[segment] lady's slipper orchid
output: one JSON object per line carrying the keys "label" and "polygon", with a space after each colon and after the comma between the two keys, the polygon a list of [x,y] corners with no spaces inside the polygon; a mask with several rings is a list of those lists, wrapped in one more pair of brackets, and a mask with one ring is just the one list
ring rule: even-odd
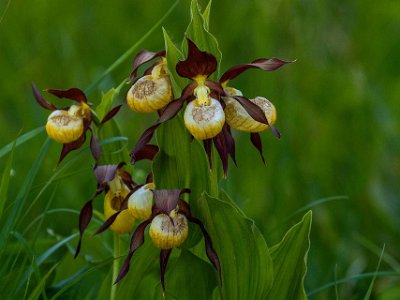
{"label": "lady's slipper orchid", "polygon": [[[45,91],[59,98],[64,98],[79,102],[66,108],[58,108],[45,100],[35,85],[32,83],[32,90],[35,98],[39,105],[48,110],[52,111],[47,120],[46,129],[48,136],[58,142],[62,143],[63,147],[61,153],[58,164],[60,163],[70,151],[80,148],[84,143],[86,139],[86,133],[89,129],[91,136],[90,146],[92,154],[96,161],[100,158],[100,146],[91,126],[93,119],[93,114],[84,92],[77,88],[73,88],[65,90],[48,89]],[[121,107],[121,104],[112,109],[98,124],[103,124],[116,115]]]}
{"label": "lady's slipper orchid", "polygon": [[202,222],[198,219],[192,216],[189,205],[184,201],[180,199],[181,194],[191,192],[187,189],[181,190],[177,189],[173,190],[152,190],[154,201],[151,214],[146,221],[139,224],[132,236],[128,255],[118,276],[115,281],[116,284],[128,273],[131,259],[136,250],[144,243],[145,228],[150,225],[149,235],[155,246],[161,249],[160,254],[160,274],[163,291],[165,287],[164,277],[168,261],[172,248],[179,247],[186,239],[188,235],[188,221],[197,224],[200,228],[204,236],[205,241],[206,253],[210,261],[221,276],[221,269],[218,257],[212,245],[211,239]]}
{"label": "lady's slipper orchid", "polygon": [[136,184],[132,179],[130,174],[122,169],[125,163],[121,163],[117,165],[103,165],[94,167],[94,172],[97,183],[97,188],[92,198],[87,202],[85,204],[81,210],[79,218],[79,224],[80,236],[76,252],[75,257],[79,254],[83,235],[92,218],[93,210],[92,201],[100,194],[104,192],[105,193],[104,204],[104,211],[105,219],[109,221],[97,230],[96,234],[100,233],[109,227],[116,233],[126,233],[131,232],[133,225],[135,219],[130,212],[123,209],[127,208],[127,201],[132,194],[142,186]]}
{"label": "lady's slipper orchid", "polygon": [[165,51],[162,51],[155,53],[143,50],[134,58],[134,68],[131,74],[131,80],[133,80],[136,76],[138,68],[143,64],[157,58],[161,58],[160,61],[153,65],[145,71],[145,75],[136,81],[129,90],[126,98],[128,105],[133,111],[140,112],[154,112],[166,106],[173,98],[171,82],[168,74],[165,55]]}
{"label": "lady's slipper orchid", "polygon": [[280,134],[272,125],[276,117],[273,105],[258,97],[250,101],[238,90],[227,86],[228,82],[249,68],[255,68],[267,71],[273,71],[290,62],[275,58],[265,59],[258,59],[249,64],[238,65],[226,71],[218,82],[209,79],[210,75],[217,70],[217,60],[212,54],[199,50],[191,40],[187,38],[188,46],[188,55],[186,60],[178,62],[176,69],[178,75],[193,80],[190,84],[186,86],[182,92],[181,97],[169,103],[161,113],[156,123],[144,132],[131,153],[131,164],[144,158],[142,154],[145,149],[150,146],[148,143],[159,125],[175,116],[182,108],[184,103],[188,102],[184,115],[185,125],[193,137],[202,140],[211,165],[211,148],[214,143],[223,165],[225,175],[228,167],[228,155],[235,161],[235,143],[230,130],[230,125],[240,130],[245,128],[236,125],[235,119],[240,113],[242,117],[239,122],[251,120],[248,131],[252,131],[251,140],[259,151],[263,160],[261,140],[257,132],[270,127],[278,138]]}

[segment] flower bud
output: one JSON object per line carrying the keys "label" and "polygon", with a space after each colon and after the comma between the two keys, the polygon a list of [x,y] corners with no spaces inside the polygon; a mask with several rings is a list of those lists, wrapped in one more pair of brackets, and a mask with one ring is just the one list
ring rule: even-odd
{"label": "flower bud", "polygon": [[[260,132],[266,130],[269,126],[265,124],[259,122],[253,119],[247,112],[242,105],[233,98],[229,97],[224,97],[224,101],[226,105],[224,110],[227,122],[229,126],[238,130],[249,132]],[[263,97],[257,97],[253,99],[248,99],[260,107],[263,111],[270,125],[274,124],[276,120],[276,110],[274,106],[270,101]]]}
{"label": "flower bud", "polygon": [[152,211],[153,199],[153,194],[151,190],[154,188],[154,183],[150,183],[143,186],[136,191],[129,197],[128,202],[128,208],[133,217],[137,219],[143,219],[141,220],[148,219],[150,216]]}
{"label": "flower bud", "polygon": [[61,110],[55,110],[49,115],[46,126],[46,130],[49,137],[61,143],[66,144],[70,143],[77,140],[84,132],[84,126],[82,117],[77,116],[74,114],[69,113],[69,111]]}
{"label": "flower bud", "polygon": [[[104,215],[106,220],[114,214],[121,209],[122,203],[124,199],[129,193],[129,189],[123,184],[122,187],[116,191],[110,189],[105,196],[104,203]],[[119,234],[127,233],[131,232],[135,220],[129,211],[126,209],[119,214],[113,223],[110,227],[113,231]]]}
{"label": "flower bud", "polygon": [[155,217],[152,221],[149,232],[151,238],[153,242],[158,248],[165,249],[170,249],[175,247],[179,247],[186,239],[188,235],[188,222],[186,217],[182,214],[178,213],[173,218],[165,214],[160,214]]}
{"label": "flower bud", "polygon": [[184,114],[184,118],[185,126],[193,136],[197,139],[203,140],[212,138],[219,134],[221,131],[225,122],[225,115],[222,107],[219,101],[215,99],[210,97],[209,100],[209,105],[201,105],[195,100],[190,102],[187,106]]}

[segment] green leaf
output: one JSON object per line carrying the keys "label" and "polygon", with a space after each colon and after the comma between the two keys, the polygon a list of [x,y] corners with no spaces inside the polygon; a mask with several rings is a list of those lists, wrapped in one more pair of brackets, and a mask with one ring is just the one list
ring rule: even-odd
{"label": "green leaf", "polygon": [[95,110],[97,116],[99,120],[100,122],[112,108],[115,102],[115,100],[119,93],[122,87],[126,84],[126,80],[125,80],[116,88],[112,88],[105,93],[103,95],[101,101]]}
{"label": "green leaf", "polygon": [[211,299],[213,291],[217,285],[217,281],[215,276],[215,272],[210,264],[196,256],[187,250],[182,250],[180,255],[175,265],[169,264],[167,270],[165,282],[166,282],[166,299],[180,299],[203,300]]}
{"label": "green leaf", "polygon": [[375,282],[377,272],[378,273],[383,257],[385,249],[385,245],[384,244],[379,258],[379,259],[375,273],[374,277],[372,279],[366,294],[364,297],[364,300],[366,300],[370,299],[374,284]]}
{"label": "green leaf", "polygon": [[212,0],[210,0],[208,4],[203,13],[204,25],[204,27],[208,32],[209,28],[209,23],[211,10]]}
{"label": "green leaf", "polygon": [[0,158],[9,153],[13,148],[14,143],[16,148],[17,147],[35,137],[39,134],[43,132],[44,132],[44,126],[40,126],[42,127],[39,127],[30,131],[19,137],[14,141],[8,144],[0,149]]}
{"label": "green leaf", "polygon": [[183,55],[177,47],[173,42],[165,29],[163,27],[163,32],[165,43],[166,54],[168,70],[170,77],[172,85],[175,98],[177,98],[180,96],[181,92],[184,88],[189,82],[186,78],[180,77],[176,72],[176,65],[179,61],[183,59]]}
{"label": "green leaf", "polygon": [[40,281],[37,285],[33,292],[30,295],[28,299],[28,300],[32,300],[39,299],[40,295],[45,292],[44,291],[47,279],[56,268],[58,265],[59,264],[55,264]]}
{"label": "green leaf", "polygon": [[304,279],[307,269],[307,256],[310,245],[310,241],[309,237],[312,219],[312,212],[308,211],[303,217],[302,221],[292,227],[285,235],[281,242],[269,249],[270,251],[274,266],[274,280],[272,288],[268,294],[268,299],[307,299],[307,298],[304,288]]}
{"label": "green leaf", "polygon": [[11,170],[12,166],[14,153],[15,147],[16,142],[15,141],[10,155],[8,159],[1,179],[0,188],[0,219],[1,219],[7,197],[8,188],[11,174]]}
{"label": "green leaf", "polygon": [[[211,6],[211,0],[209,3],[203,14],[200,11],[199,5],[197,0],[192,0],[190,9],[191,13],[191,20],[187,29],[186,34],[189,38],[193,40],[200,50],[209,52],[213,54],[217,59],[218,63],[218,74],[219,72],[219,68],[222,58],[222,54],[218,46],[217,39],[209,32],[208,25],[208,20],[210,12]],[[184,39],[183,44],[183,49],[187,48],[186,42]]]}
{"label": "green leaf", "polygon": [[247,218],[233,202],[225,195],[223,199],[212,198],[205,193],[199,200],[193,203],[196,207],[196,211],[200,214],[195,216],[202,220],[211,237],[214,246],[220,260],[222,271],[222,295],[223,299],[235,300],[236,299],[264,299],[269,289],[271,288],[273,279],[273,268],[267,245],[262,235],[251,219]]}

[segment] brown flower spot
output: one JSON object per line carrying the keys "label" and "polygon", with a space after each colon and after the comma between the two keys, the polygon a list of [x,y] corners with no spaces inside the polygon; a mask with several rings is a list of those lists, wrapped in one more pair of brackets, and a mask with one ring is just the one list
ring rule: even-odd
{"label": "brown flower spot", "polygon": [[136,84],[133,90],[133,95],[134,93],[135,97],[140,99],[144,98],[153,94],[155,90],[155,82],[152,80],[145,80],[141,82],[138,82],[137,86]]}

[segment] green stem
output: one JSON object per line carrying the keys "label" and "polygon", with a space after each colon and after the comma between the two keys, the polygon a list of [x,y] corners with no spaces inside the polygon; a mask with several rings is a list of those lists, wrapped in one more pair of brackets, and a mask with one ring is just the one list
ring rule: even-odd
{"label": "green stem", "polygon": [[218,176],[218,170],[219,162],[217,158],[216,160],[217,154],[214,148],[212,150],[212,168],[210,171],[210,196],[216,198],[220,197],[219,196],[219,190],[218,181],[219,183]]}
{"label": "green stem", "polygon": [[113,267],[112,278],[111,277],[112,282],[110,294],[110,300],[115,300],[116,298],[117,285],[113,284],[115,279],[117,278],[120,267],[119,259],[120,253],[120,237],[119,235],[114,233],[113,235],[114,245],[113,263]]}

